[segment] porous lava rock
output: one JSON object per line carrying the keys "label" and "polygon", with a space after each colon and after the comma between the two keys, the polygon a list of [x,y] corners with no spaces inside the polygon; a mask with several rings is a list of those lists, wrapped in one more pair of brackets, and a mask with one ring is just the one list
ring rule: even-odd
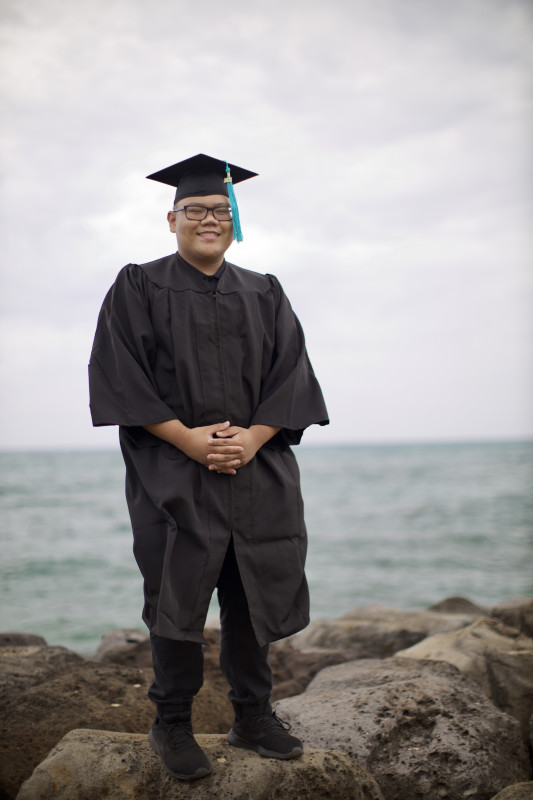
{"label": "porous lava rock", "polygon": [[471,623],[478,615],[449,613],[422,610],[418,611],[404,611],[376,605],[372,605],[356,609],[337,619],[312,622],[307,629],[291,638],[291,643],[299,649],[319,648],[334,649],[342,652],[346,661],[361,658],[384,658],[392,655],[399,650],[409,647],[430,635],[462,628]]}
{"label": "porous lava rock", "polygon": [[0,647],[28,646],[31,645],[46,646],[47,643],[45,639],[41,636],[29,633],[19,632],[4,632],[0,634]]}
{"label": "porous lava rock", "polygon": [[533,596],[527,596],[525,597],[511,599],[495,606],[490,610],[490,615],[500,620],[506,625],[517,628],[526,635],[533,638]]}
{"label": "porous lava rock", "polygon": [[[90,661],[62,647],[0,647],[0,690],[2,699],[0,713],[0,798],[14,798],[21,784],[56,743],[69,731],[75,728],[89,728],[147,734],[154,717],[154,706],[147,698],[147,690],[152,680],[152,671]],[[231,705],[224,694],[206,682],[195,702],[193,710],[193,725],[195,730],[219,733],[228,732],[233,720]]]}
{"label": "porous lava rock", "polygon": [[289,642],[282,641],[272,645],[270,652],[270,657],[273,675],[273,690],[272,697],[274,701],[281,698],[296,695],[302,693],[315,675],[325,668],[344,662],[344,656],[339,650],[320,648],[311,648],[304,650],[295,647]]}
{"label": "porous lava rock", "polygon": [[428,607],[428,611],[443,613],[458,614],[466,614],[474,617],[481,616],[486,616],[488,612],[487,608],[474,603],[467,598],[460,596],[450,596],[439,602]]}
{"label": "porous lava rock", "polygon": [[213,773],[193,784],[181,782],[168,774],[157,755],[152,751],[145,736],[89,730],[74,730],[65,736],[21,788],[16,800],[37,800],[52,797],[56,800],[101,800],[104,796],[117,800],[179,800],[193,796],[198,800],[271,800],[278,797],[287,800],[324,800],[329,797],[338,800],[384,800],[375,780],[364,769],[343,753],[308,749],[300,759],[289,761],[262,758],[249,751],[230,747],[222,735],[200,735],[196,738],[212,763]]}
{"label": "porous lava rock", "polygon": [[509,627],[496,618],[480,618],[470,625],[457,631],[439,634],[429,637],[410,648],[397,653],[399,657],[445,661],[454,665],[477,681],[485,693],[497,707],[519,720],[524,741],[529,743],[529,726],[533,708],[533,639],[521,633],[518,629]]}
{"label": "porous lava rock", "polygon": [[148,667],[152,665],[149,633],[133,628],[112,629],[103,636],[96,652],[89,658],[102,663],[113,663],[125,666]]}
{"label": "porous lava rock", "polygon": [[507,787],[491,799],[493,800],[533,800],[533,782],[522,782],[524,783],[514,784]]}
{"label": "porous lava rock", "polygon": [[280,700],[276,705],[279,716],[291,723],[296,734],[310,747],[341,750],[360,762],[376,779],[386,800],[419,800],[425,798],[444,800],[490,800],[498,789],[531,778],[529,755],[520,735],[519,724],[515,719],[497,709],[487,698],[477,683],[449,663],[396,658],[382,660],[369,659],[353,661],[325,669],[316,676],[302,695]]}

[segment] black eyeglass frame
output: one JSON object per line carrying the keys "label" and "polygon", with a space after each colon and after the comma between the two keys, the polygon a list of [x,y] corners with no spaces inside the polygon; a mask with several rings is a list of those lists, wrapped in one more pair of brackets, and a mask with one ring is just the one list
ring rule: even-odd
{"label": "black eyeglass frame", "polygon": [[[232,211],[230,206],[224,207],[223,206],[209,207],[194,203],[196,204],[185,205],[174,208],[173,211],[176,212],[184,210],[185,212],[186,218],[192,221],[203,221],[208,215],[209,211],[211,211],[215,220],[218,221],[232,221]],[[189,217],[188,212],[188,208],[201,208],[205,210],[205,214],[201,217]],[[218,218],[214,212],[222,210],[230,215],[225,218]]]}

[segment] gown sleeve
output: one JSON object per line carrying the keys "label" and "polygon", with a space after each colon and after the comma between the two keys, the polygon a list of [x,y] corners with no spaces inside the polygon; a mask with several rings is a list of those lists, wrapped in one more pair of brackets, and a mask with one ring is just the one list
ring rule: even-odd
{"label": "gown sleeve", "polygon": [[103,303],[99,316],[89,366],[90,409],[94,426],[114,425],[127,426],[142,426],[175,419],[177,415],[160,399],[152,368],[154,362],[156,347],[153,330],[149,314],[149,297],[143,282],[143,274],[139,268],[130,264],[121,270]]}
{"label": "gown sleeve", "polygon": [[275,352],[271,367],[262,385],[260,402],[253,416],[251,424],[261,424],[275,426],[282,429],[272,441],[284,446],[298,444],[306,427],[312,424],[327,425],[329,421],[327,411],[321,389],[315,375],[306,350],[303,330],[276,276],[269,275],[277,298]]}

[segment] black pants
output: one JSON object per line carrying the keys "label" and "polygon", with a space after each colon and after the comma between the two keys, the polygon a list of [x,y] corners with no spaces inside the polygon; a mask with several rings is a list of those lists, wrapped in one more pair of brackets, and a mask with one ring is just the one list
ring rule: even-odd
{"label": "black pants", "polygon": [[[228,548],[217,585],[221,626],[220,664],[222,672],[231,688],[228,695],[234,707],[236,718],[265,713],[272,690],[272,678],[268,645],[260,647],[256,639],[250,618],[248,605],[236,559],[232,539]],[[158,716],[163,718],[171,714],[187,712],[191,707],[193,698],[203,684],[203,646],[197,642],[182,641],[151,635],[154,682],[149,689],[148,696],[156,705]]]}

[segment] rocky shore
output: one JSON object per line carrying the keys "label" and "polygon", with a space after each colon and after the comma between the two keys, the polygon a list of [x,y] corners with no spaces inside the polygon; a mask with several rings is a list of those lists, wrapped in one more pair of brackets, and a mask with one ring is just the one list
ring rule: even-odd
{"label": "rocky shore", "polygon": [[1,699],[0,800],[101,800],[145,800],[189,798],[226,800],[294,800],[330,798],[337,800],[522,800],[533,797],[532,745],[533,741],[533,599],[523,597],[491,608],[480,608],[464,598],[450,598],[424,611],[403,611],[375,606],[359,608],[339,619],[313,622],[304,632],[271,647],[277,712],[306,743],[305,755],[295,762],[279,762],[227,746],[224,735],[232,723],[232,712],[218,665],[218,629],[210,627],[205,658],[205,683],[194,704],[193,726],[214,767],[211,776],[193,785],[171,779],[146,741],[154,710],[145,695],[152,678],[148,634],[139,630],[110,631],[92,657],[83,657],[62,647],[49,646],[41,637],[14,633],[0,634],[0,695]]}

